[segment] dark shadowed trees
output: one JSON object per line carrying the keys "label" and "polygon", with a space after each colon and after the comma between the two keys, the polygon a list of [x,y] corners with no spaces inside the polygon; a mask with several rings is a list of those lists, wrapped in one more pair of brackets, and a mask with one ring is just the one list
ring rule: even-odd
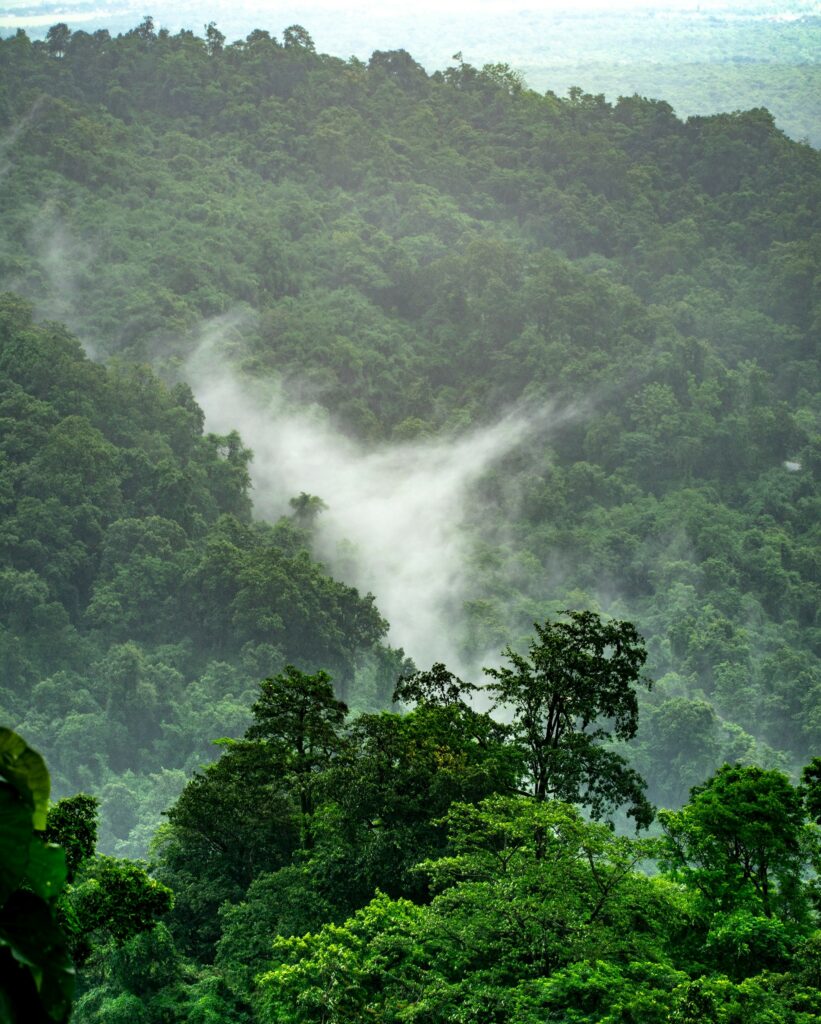
{"label": "dark shadowed trees", "polygon": [[566,620],[536,625],[536,638],[530,643],[527,658],[508,647],[503,653],[512,666],[485,670],[494,681],[487,688],[496,698],[495,708],[512,716],[512,734],[524,753],[529,791],[539,802],[551,798],[587,805],[595,817],[601,817],[626,804],[637,826],[648,826],[654,813],[644,794],[645,783],[620,755],[606,746],[610,740],[632,740],[638,727],[637,687],[651,685],[640,676],[646,657],[644,644],[632,623],[620,621],[603,622],[595,612],[571,611]]}

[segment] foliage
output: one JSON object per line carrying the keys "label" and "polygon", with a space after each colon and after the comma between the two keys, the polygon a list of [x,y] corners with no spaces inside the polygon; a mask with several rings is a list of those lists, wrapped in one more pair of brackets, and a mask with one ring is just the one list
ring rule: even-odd
{"label": "foliage", "polygon": [[[295,26],[284,45],[262,30],[227,46],[214,26],[207,39],[143,30],[122,35],[55,32],[62,55],[21,35],[0,42],[5,122],[20,127],[8,152],[1,269],[45,310],[71,321],[97,349],[172,363],[198,343],[198,323],[231,309],[257,312],[230,331],[232,348],[254,376],[280,378],[296,404],[317,397],[345,429],[382,440],[479,422],[517,399],[578,401],[596,393],[592,409],[481,486],[467,537],[478,545],[470,574],[472,620],[460,642],[477,661],[498,638],[521,635],[548,609],[596,604],[637,622],[648,640],[649,670],[656,679],[677,672],[688,700],[705,698],[717,709],[720,750],[682,782],[655,745],[648,744],[654,800],[675,800],[732,752],[725,721],[753,734],[763,761],[772,747],[800,763],[812,754],[817,728],[817,653],[814,646],[813,407],[805,383],[812,372],[815,153],[783,138],[762,110],[680,122],[667,104],[632,96],[612,104],[578,89],[565,100],[510,86],[498,61],[430,76],[406,53],[380,50],[367,66],[315,54]],[[141,542],[133,527],[108,539],[109,563],[89,594],[96,560],[88,554],[89,532],[109,523],[58,514],[38,492],[12,523],[34,540],[15,560],[9,627],[16,638],[25,601],[50,637],[51,664],[29,666],[32,682],[78,654],[55,603],[112,637],[153,647],[185,634],[239,670],[244,689],[290,662],[331,670],[350,704],[364,652],[339,643],[333,620],[345,615],[343,600],[294,601],[319,581],[271,555],[244,571],[240,595],[228,580],[237,563],[184,567],[173,527],[156,522]],[[130,505],[186,529],[190,545],[197,512],[212,523],[214,509],[247,518],[247,454],[237,437],[212,444],[213,459],[180,459],[199,413],[188,394],[173,416],[121,365],[120,435],[101,432],[117,448],[132,422],[146,423],[151,445],[131,451]],[[66,445],[82,453],[99,480],[114,454],[77,422],[66,423],[38,464],[42,474],[66,463]],[[61,420],[82,414],[94,389],[71,386],[76,374],[62,361],[65,396]],[[166,768],[193,767],[197,754],[178,734],[162,749]],[[173,582],[190,577],[197,623],[181,622]],[[245,643],[267,650],[257,674],[238,666]],[[147,728],[154,747],[171,710],[159,700]],[[90,764],[66,791],[109,782]],[[13,648],[15,663],[47,647],[29,635]],[[60,600],[50,602],[34,577],[45,564]],[[49,754],[61,789],[66,736]],[[314,647],[298,607],[324,622]],[[57,289],[48,267],[74,267],[68,287]],[[60,213],[43,202],[60,181]],[[187,685],[200,677],[190,658],[181,671]],[[296,635],[300,649],[282,650],[283,637]],[[269,617],[254,612],[261,601],[277,607]],[[139,388],[146,408],[129,412]]]}
{"label": "foliage", "polygon": [[[648,716],[635,755],[656,802],[681,803],[691,785],[739,752],[766,765],[795,767],[814,755],[818,738],[816,495],[817,415],[809,382],[815,371],[818,153],[784,138],[764,109],[679,120],[668,103],[627,94],[612,102],[576,87],[566,98],[527,89],[495,54],[430,75],[407,52],[378,50],[366,64],[316,53],[305,30],[293,25],[278,39],[262,29],[231,43],[211,24],[203,37],[142,27],[118,36],[56,30],[44,43],[19,35],[0,41],[0,116],[7,129],[0,273],[50,317],[69,321],[96,353],[154,362],[175,381],[217,317],[225,342],[214,358],[284,393],[295,408],[318,400],[341,430],[373,442],[445,434],[492,420],[519,400],[535,410],[552,401],[576,411],[478,482],[465,523],[467,622],[453,641],[471,663],[562,607],[593,607],[635,622],[648,642],[648,672],[677,682],[641,703],[687,700],[709,735],[686,758],[674,715]],[[12,682],[0,700],[49,754],[59,791],[102,790],[126,771],[191,770],[205,755],[185,725],[202,706],[179,692],[212,688],[237,737],[255,680],[294,664],[333,672],[340,697],[352,706],[384,703],[393,680],[364,683],[379,617],[320,572],[258,532],[215,527],[219,512],[248,522],[248,453],[236,435],[208,442],[201,434],[201,414],[184,386],[161,388],[121,361],[114,391],[52,346],[3,398],[15,477],[3,619]],[[133,692],[99,718],[102,663],[112,643],[134,642],[150,660],[136,673],[145,719],[129,714]],[[129,747],[109,740],[110,727],[127,731],[134,756],[112,765],[107,751],[67,766],[79,715],[102,747]],[[28,690],[47,681],[51,689],[89,691],[61,721],[30,716]],[[149,824],[113,836],[104,805],[103,836],[108,848],[136,849]],[[807,52],[804,23],[781,26],[797,61]],[[693,62],[712,44],[704,16],[697,48],[680,40]],[[622,17],[606,16],[610,33],[636,52]],[[765,31],[750,19],[721,25],[727,34]],[[79,671],[95,685],[70,688],[64,671]],[[63,394],[47,387],[58,368]],[[132,807],[151,803],[134,787]],[[192,651],[158,652],[190,641]],[[640,39],[652,29],[631,19]]]}
{"label": "foliage", "polygon": [[[238,946],[260,952],[259,926],[269,919],[288,932],[346,914],[367,902],[376,887],[397,895],[420,895],[427,887],[413,868],[421,857],[443,851],[443,832],[436,820],[456,800],[475,800],[514,785],[520,757],[505,746],[505,732],[487,715],[479,715],[462,706],[444,708],[424,703],[408,714],[363,714],[346,724],[347,708],[335,698],[327,673],[306,674],[289,665],[285,672],[263,682],[252,709],[253,721],[242,741],[221,741],[222,757],[190,781],[168,813],[169,824],[159,833],[160,876],[178,896],[171,924],[179,945],[202,960],[211,960],[223,934],[220,957]],[[263,910],[262,894],[286,893],[288,906]],[[241,972],[247,990],[247,970]]]}
{"label": "foliage", "polygon": [[[810,946],[797,940],[802,928],[795,920],[743,910],[713,913],[707,930],[699,919],[699,893],[637,871],[639,863],[657,854],[657,842],[616,836],[605,826],[584,821],[575,809],[558,802],[496,796],[474,805],[454,803],[448,814],[449,854],[423,864],[438,893],[423,906],[381,894],[342,924],[326,924],[319,932],[275,939],[271,968],[260,977],[256,1008],[260,1021],[357,1021],[371,1017],[387,1021],[513,1021],[524,1024],[553,1019],[573,1022],[680,1021],[756,1022],[781,1020],[807,1024],[818,1010],[817,990],[802,984],[800,972],[790,973],[794,955],[810,963]],[[701,942],[700,955],[711,962],[711,970],[689,960]],[[733,870],[725,864],[726,882],[731,882]]]}
{"label": "foliage", "polygon": [[569,620],[535,625],[537,636],[530,644],[528,659],[508,648],[502,653],[514,666],[485,670],[494,681],[487,688],[496,698],[496,707],[512,714],[514,736],[522,748],[534,797],[538,800],[553,798],[590,805],[594,817],[629,801],[628,816],[635,817],[637,826],[649,826],[654,813],[643,795],[645,784],[621,757],[602,745],[612,737],[625,741],[634,738],[638,725],[638,701],[635,689],[647,654],[633,624],[625,622],[605,623],[593,612],[568,612]]}
{"label": "foliage", "polygon": [[139,864],[98,855],[89,861],[69,894],[70,904],[85,941],[100,947],[109,937],[119,946],[135,935],[153,927],[155,920],[168,912],[172,905],[172,895],[169,889],[148,876]]}
{"label": "foliage", "polygon": [[802,903],[802,879],[808,866],[816,864],[821,850],[817,828],[805,824],[805,811],[800,794],[782,773],[749,766],[724,766],[702,786],[693,788],[690,802],[682,810],[661,812],[660,818],[667,842],[667,862],[670,868],[699,890],[715,911],[749,907],[769,918],[778,910],[787,919],[803,920],[807,912]]}
{"label": "foliage", "polygon": [[50,789],[49,773],[42,758],[11,730],[4,728],[0,730],[0,1020],[5,1024],[44,1024],[68,1020],[74,988],[74,970],[56,912],[56,904],[66,881],[66,859],[62,850],[43,836]]}
{"label": "foliage", "polygon": [[259,698],[251,708],[254,721],[245,734],[250,739],[263,740],[273,762],[299,797],[302,818],[303,844],[311,845],[310,820],[314,810],[314,780],[317,772],[328,766],[331,758],[342,747],[341,728],[347,713],[346,705],[334,697],[330,676],[323,671],[309,677],[289,664],[283,673],[262,683]]}
{"label": "foliage", "polygon": [[[307,536],[295,519],[278,528],[249,522],[247,452],[236,435],[224,438],[203,434],[203,417],[186,386],[166,386],[144,367],[116,364],[105,369],[85,357],[76,341],[55,325],[36,326],[29,305],[9,296],[0,305],[0,418],[3,423],[0,465],[3,517],[0,601],[0,646],[4,667],[0,705],[47,753],[58,792],[96,791],[104,807],[101,838],[107,849],[141,855],[163,808],[177,794],[167,788],[171,771],[191,768],[208,756],[207,738],[218,729],[240,736],[248,722],[249,697],[259,676],[281,670],[289,658],[334,668],[346,689],[355,693],[357,673],[367,653],[381,642],[386,628],[371,599],[332,579],[306,554]],[[55,841],[64,842],[62,815],[93,813],[78,797],[51,810]],[[75,820],[66,823],[84,849],[94,841]],[[70,875],[77,866],[78,851],[69,853]]]}
{"label": "foliage", "polygon": [[93,855],[96,849],[99,801],[94,797],[84,794],[78,794],[72,797],[62,799],[48,809],[45,832],[46,841],[60,846],[65,854],[68,882],[72,882],[81,863]]}
{"label": "foliage", "polygon": [[821,758],[813,758],[811,762],[803,768],[802,775],[804,797],[809,814],[817,823],[821,824]]}
{"label": "foliage", "polygon": [[630,873],[632,865],[649,851],[646,842],[617,838],[603,825],[586,825],[576,811],[557,802],[537,803],[519,798],[491,798],[476,806],[454,804],[448,817],[452,855],[423,865],[442,892],[426,907],[380,895],[342,926],[327,926],[317,934],[276,941],[272,969],[260,978],[260,1020],[353,1021],[373,1016],[383,1020],[505,1020],[529,979],[547,976],[596,950],[613,954],[637,949],[628,932],[658,933],[663,915],[673,911],[661,888]]}
{"label": "foliage", "polygon": [[[464,61],[431,75],[405,51],[377,51],[368,63],[321,55],[301,25],[228,43],[215,24],[173,35],[148,19],[117,38],[54,26],[43,41],[0,39],[1,276],[38,308],[11,294],[0,303],[0,706],[48,755],[59,793],[99,793],[105,850],[142,853],[164,807],[154,869],[93,855],[93,797],[75,797],[54,807],[49,825],[66,845],[73,880],[58,903],[83,970],[78,1022],[367,1021],[640,1021],[806,1024],[819,1014],[817,789],[818,765],[811,760],[799,791],[784,773],[813,758],[821,731],[818,672],[817,441],[817,151],[786,139],[763,108],[682,120],[660,99],[534,92],[507,63]],[[383,646],[387,628],[371,597],[330,578],[310,553],[325,495],[300,495],[277,525],[251,519],[250,453],[237,433],[211,436],[184,377],[188,358],[213,333],[218,366],[283,394],[295,409],[317,401],[337,429],[372,444],[447,436],[495,421],[510,405],[526,409],[534,433],[474,484],[463,523],[465,624],[451,639],[467,664],[511,641],[489,691],[511,715],[507,726],[480,709],[481,695],[442,666],[406,676],[395,691],[407,714],[384,710],[404,656]],[[71,966],[53,930],[64,861],[39,835],[46,826],[43,772],[32,796],[17,754],[4,756],[0,792],[13,824],[0,838],[4,916],[22,900],[44,925],[22,959],[54,955],[53,1014],[64,1014]],[[624,805],[641,825],[651,816],[639,771],[651,780],[653,801],[683,808],[663,813],[660,847],[584,819],[575,802],[605,818]],[[33,974],[7,951],[2,955],[31,991]],[[655,689],[640,687],[644,659]],[[99,362],[58,321],[69,323]]]}

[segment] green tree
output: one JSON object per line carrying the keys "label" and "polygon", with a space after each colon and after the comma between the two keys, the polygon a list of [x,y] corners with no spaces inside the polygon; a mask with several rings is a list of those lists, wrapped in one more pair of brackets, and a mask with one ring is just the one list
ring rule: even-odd
{"label": "green tree", "polygon": [[620,755],[605,746],[612,737],[623,741],[634,737],[638,726],[637,686],[642,685],[641,669],[646,659],[646,649],[633,624],[621,621],[603,622],[595,612],[567,612],[568,620],[536,624],[536,637],[530,644],[527,658],[508,647],[503,653],[513,666],[484,670],[494,681],[487,688],[496,698],[495,708],[512,715],[512,736],[523,752],[531,794],[539,801],[553,798],[586,805],[597,818],[626,803],[637,826],[646,827],[653,818],[653,809],[644,796],[645,783]]}
{"label": "green tree", "polygon": [[46,43],[48,51],[51,55],[60,58],[64,56],[70,42],[72,33],[68,26],[64,23],[58,23],[50,27],[46,35]]}
{"label": "green tree", "polygon": [[821,825],[821,757],[815,757],[802,771],[802,787],[807,810],[812,819]]}
{"label": "green tree", "polygon": [[97,854],[85,861],[77,878],[67,896],[82,944],[79,958],[82,962],[89,954],[97,952],[109,940],[119,947],[138,934],[152,929],[159,918],[167,914],[173,905],[173,895],[170,889],[150,876],[140,864]]}
{"label": "green tree", "polygon": [[388,713],[360,715],[350,727],[348,744],[329,773],[324,784],[325,806],[316,851],[315,870],[339,881],[340,905],[350,910],[366,901],[375,889],[397,896],[426,899],[427,880],[413,868],[420,859],[444,853],[445,835],[440,819],[454,801],[476,802],[499,790],[509,792],[515,785],[520,761],[516,752],[505,742],[506,730],[489,715],[476,712],[460,702],[443,706],[421,700],[411,712],[401,715]]}
{"label": "green tree", "polygon": [[67,881],[72,882],[77,871],[83,861],[95,854],[97,839],[99,800],[95,797],[81,793],[72,797],[64,798],[49,808],[46,821],[45,839],[62,847],[65,853],[68,876]]}
{"label": "green tree", "polygon": [[222,52],[225,41],[225,35],[219,31],[215,23],[212,21],[205,26],[205,32],[206,44],[209,56],[213,56]]}
{"label": "green tree", "polygon": [[328,505],[320,498],[302,491],[298,497],[292,497],[288,502],[293,511],[293,517],[298,525],[308,531],[312,528],[321,512],[327,510]]}
{"label": "green tree", "polygon": [[313,841],[311,818],[315,809],[315,790],[318,772],[329,766],[333,757],[342,747],[342,728],[347,712],[347,706],[335,698],[330,676],[323,670],[309,676],[289,664],[283,672],[261,684],[259,698],[252,707],[254,722],[246,732],[248,738],[263,741],[282,773],[282,777],[298,796],[301,815],[302,845],[308,849]]}
{"label": "green tree", "polygon": [[287,48],[294,48],[304,50],[310,52],[314,52],[315,46],[313,39],[306,29],[302,25],[295,24],[286,28],[283,32],[283,45]]}
{"label": "green tree", "polygon": [[78,794],[60,801],[47,811],[44,839],[57,841],[64,849],[63,857],[68,884],[60,895],[57,906],[58,914],[68,938],[72,959],[79,968],[93,958],[99,961],[106,946],[119,947],[140,933],[151,930],[158,919],[172,909],[173,897],[169,889],[149,876],[144,867],[136,862],[98,855],[95,850],[98,825],[97,816],[99,800],[86,794]]}
{"label": "green tree", "polygon": [[[585,823],[578,811],[557,801],[539,803],[525,798],[495,796],[474,805],[454,803],[445,818],[450,843],[446,855],[420,865],[438,894],[425,906],[379,894],[348,920],[300,937],[278,938],[273,945],[273,967],[260,978],[258,1006],[263,1023],[335,1021],[342,1024],[374,1018],[383,1021],[492,1022],[509,1020],[517,987],[587,959],[644,960],[658,951],[665,929],[681,916],[673,885],[634,873],[634,866],[652,850],[652,841],[617,837],[606,825]],[[541,851],[534,837],[540,832],[544,837]]]}
{"label": "green tree", "polygon": [[180,948],[205,962],[211,959],[220,934],[219,907],[225,903],[239,904],[252,881],[261,874],[275,871],[289,863],[300,844],[300,816],[298,803],[286,785],[278,751],[256,741],[224,741],[222,757],[192,778],[167,813],[168,823],[157,835],[156,851],[161,863],[157,876],[175,891],[175,905],[170,925]]}
{"label": "green tree", "polygon": [[652,961],[632,961],[626,965],[614,963],[598,958],[593,962],[578,962],[553,973],[550,977],[537,979],[518,986],[514,996],[510,1024],[540,1024],[551,1019],[571,1021],[575,1024],[598,1024],[634,1021],[643,1024],[668,1024],[671,995],[678,985],[688,982],[687,975],[668,964]]}
{"label": "green tree", "polygon": [[726,763],[710,780],[692,790],[690,802],[679,811],[662,811],[659,816],[666,839],[665,869],[701,893],[711,911],[729,911],[746,908],[770,917],[777,914],[801,922],[807,919],[805,872],[819,863],[819,835],[814,825],[807,825],[801,794],[783,773],[752,766],[732,766]]}

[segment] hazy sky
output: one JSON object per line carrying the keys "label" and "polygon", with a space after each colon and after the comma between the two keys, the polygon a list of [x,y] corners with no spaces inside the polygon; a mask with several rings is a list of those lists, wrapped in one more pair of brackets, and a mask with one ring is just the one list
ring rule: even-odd
{"label": "hazy sky", "polygon": [[644,10],[693,12],[720,9],[726,12],[773,14],[812,14],[821,12],[821,3],[816,0],[517,0],[415,0],[412,11],[404,0],[383,0],[381,4],[347,3],[342,0],[311,0],[307,3],[281,2],[277,0],[255,0],[249,3],[238,3],[227,0],[160,2],[74,2],[60,3],[25,0],[0,0],[0,31],[6,33],[22,25],[36,34],[37,30],[63,20],[73,27],[109,25],[119,29],[124,19],[135,24],[148,12],[157,22],[173,29],[183,25],[197,29],[207,21],[214,20],[240,31],[242,25],[255,26],[262,20],[284,25],[296,20],[310,24],[311,15],[336,16],[340,19],[364,18],[378,22],[411,17],[422,11],[437,19],[462,18],[503,14],[514,20],[525,13],[536,14],[630,11]]}

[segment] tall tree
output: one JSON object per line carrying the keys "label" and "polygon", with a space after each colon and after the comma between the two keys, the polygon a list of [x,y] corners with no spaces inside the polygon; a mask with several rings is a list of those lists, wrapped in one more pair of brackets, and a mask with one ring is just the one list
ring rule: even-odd
{"label": "tall tree", "polygon": [[817,829],[806,824],[801,793],[782,772],[752,766],[726,764],[702,786],[692,788],[690,802],[678,812],[662,811],[659,816],[667,841],[666,865],[669,871],[700,892],[712,911],[730,911],[744,907],[769,917],[778,912],[785,917],[796,919],[806,916],[806,891],[802,880],[810,864],[817,866],[821,851]]}
{"label": "tall tree", "polygon": [[647,657],[643,642],[632,623],[621,621],[603,622],[595,612],[568,611],[568,620],[536,624],[536,638],[530,643],[527,658],[508,647],[503,653],[512,666],[484,670],[494,681],[487,687],[496,697],[495,708],[512,715],[512,734],[523,751],[530,794],[540,802],[551,798],[587,805],[594,817],[602,817],[625,803],[637,826],[647,827],[654,813],[644,794],[646,784],[619,754],[605,746],[611,739],[628,740],[634,737],[638,724],[637,687],[651,684],[641,678],[641,670]]}
{"label": "tall tree", "polygon": [[68,881],[72,882],[81,862],[94,855],[97,839],[99,799],[87,794],[79,793],[72,797],[64,798],[48,809],[44,838],[47,842],[54,843],[62,847],[65,854]]}
{"label": "tall tree", "polygon": [[283,772],[297,791],[300,804],[303,845],[309,847],[312,841],[310,820],[314,810],[317,772],[328,766],[333,755],[340,750],[343,742],[341,733],[348,707],[335,697],[329,674],[320,670],[311,676],[288,664],[282,673],[263,681],[259,698],[251,709],[255,720],[246,733],[249,739],[263,740],[282,766]]}

